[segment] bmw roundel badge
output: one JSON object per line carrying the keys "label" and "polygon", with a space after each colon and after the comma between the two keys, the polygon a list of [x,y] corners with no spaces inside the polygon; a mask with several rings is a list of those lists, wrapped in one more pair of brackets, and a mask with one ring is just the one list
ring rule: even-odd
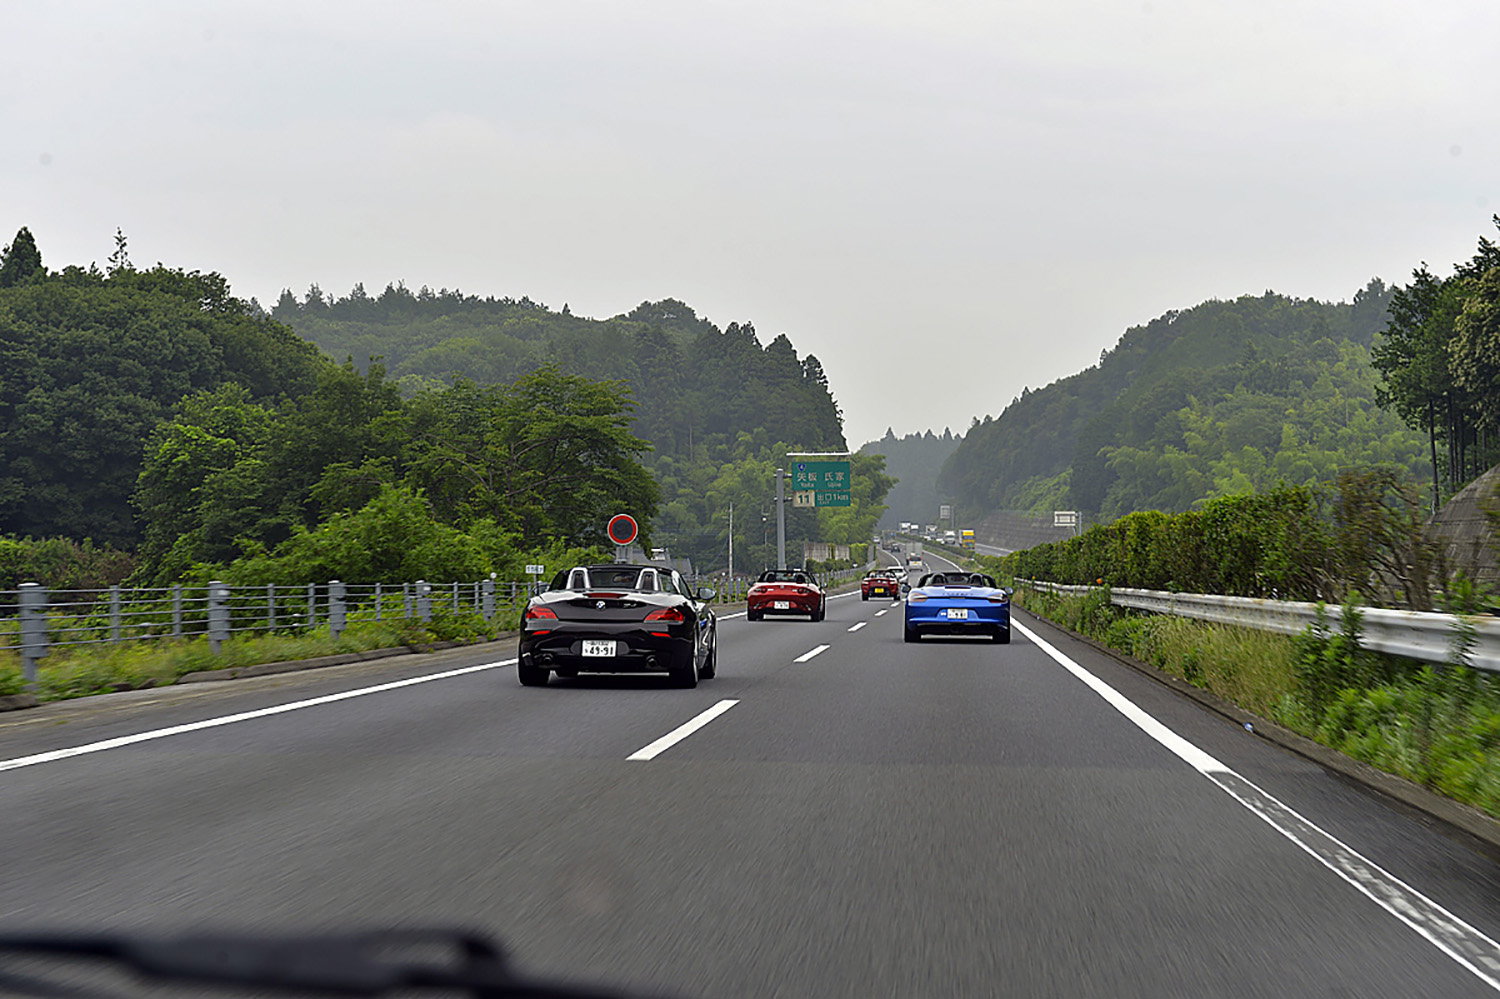
{"label": "bmw roundel badge", "polygon": [[596,609],[603,609],[605,606],[605,601],[599,600],[596,604]]}

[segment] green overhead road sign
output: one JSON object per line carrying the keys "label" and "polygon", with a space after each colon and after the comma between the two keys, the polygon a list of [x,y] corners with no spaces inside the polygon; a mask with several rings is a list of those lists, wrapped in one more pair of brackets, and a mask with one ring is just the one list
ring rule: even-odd
{"label": "green overhead road sign", "polygon": [[851,481],[850,462],[846,460],[798,460],[792,455],[792,486],[794,507],[838,507],[851,505]]}

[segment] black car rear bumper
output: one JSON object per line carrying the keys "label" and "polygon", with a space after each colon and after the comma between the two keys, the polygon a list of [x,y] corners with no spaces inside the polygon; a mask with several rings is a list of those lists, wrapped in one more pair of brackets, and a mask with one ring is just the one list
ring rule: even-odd
{"label": "black car rear bumper", "polygon": [[[669,628],[666,636],[644,630],[639,623],[571,625],[562,621],[558,627],[542,632],[524,632],[520,638],[519,657],[523,665],[551,669],[562,668],[590,672],[613,673],[636,672],[664,672],[682,667],[694,653],[694,642],[686,625]],[[583,655],[585,640],[614,642],[614,655]]]}

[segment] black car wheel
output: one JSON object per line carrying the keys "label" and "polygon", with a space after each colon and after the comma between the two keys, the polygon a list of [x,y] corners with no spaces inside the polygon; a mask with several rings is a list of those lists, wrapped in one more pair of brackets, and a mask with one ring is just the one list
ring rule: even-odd
{"label": "black car wheel", "polygon": [[869,596],[867,592],[862,592],[862,601],[869,601]]}
{"label": "black car wheel", "polygon": [[746,615],[748,621],[759,621],[762,617],[762,613],[757,611],[747,610]]}
{"label": "black car wheel", "polygon": [[1011,640],[1011,629],[1008,626],[1004,627],[997,627],[993,634],[993,642],[1001,644],[1010,644]]}
{"label": "black car wheel", "polygon": [[920,641],[920,635],[917,629],[907,626],[904,629],[903,638],[905,643],[915,643]]}
{"label": "black car wheel", "polygon": [[696,688],[699,677],[697,662],[696,647],[687,650],[678,664],[671,669],[670,676],[676,686],[687,689]]}
{"label": "black car wheel", "polygon": [[700,678],[705,679],[713,679],[716,675],[717,661],[717,640],[715,635],[703,665],[700,669]]}
{"label": "black car wheel", "polygon": [[520,684],[524,686],[544,686],[548,684],[550,677],[550,671],[545,668],[529,665],[521,661],[517,667],[517,673]]}

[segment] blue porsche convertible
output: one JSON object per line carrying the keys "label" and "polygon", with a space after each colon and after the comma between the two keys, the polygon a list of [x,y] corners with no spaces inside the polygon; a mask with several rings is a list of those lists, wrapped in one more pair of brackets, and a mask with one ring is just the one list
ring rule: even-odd
{"label": "blue porsche convertible", "polygon": [[924,574],[909,591],[905,605],[904,638],[905,642],[916,642],[928,634],[989,636],[995,643],[1010,643],[1010,589],[998,586],[992,577],[978,573],[955,571]]}

